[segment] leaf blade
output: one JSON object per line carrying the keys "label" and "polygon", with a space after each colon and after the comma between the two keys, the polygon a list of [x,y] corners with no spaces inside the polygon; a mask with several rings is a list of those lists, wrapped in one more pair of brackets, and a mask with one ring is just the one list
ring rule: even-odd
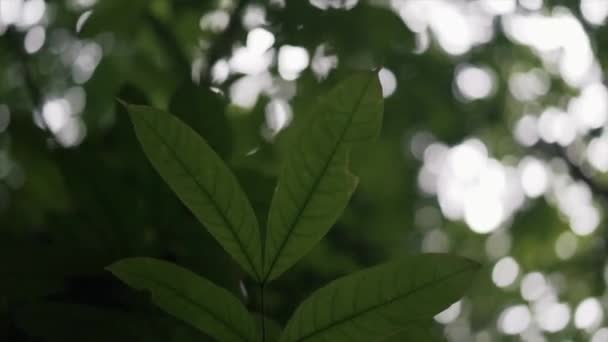
{"label": "leaf blade", "polygon": [[150,258],[132,258],[119,261],[106,268],[126,284],[136,289],[149,291],[153,302],[166,312],[200,330],[212,337],[222,341],[255,341],[257,334],[255,323],[251,316],[239,300],[226,290],[195,274],[188,270],[167,262]]}
{"label": "leaf blade", "polygon": [[127,105],[138,138],[146,155],[160,175],[180,199],[205,226],[228,253],[250,274],[256,279],[260,278],[262,263],[260,234],[256,216],[246,196],[232,173],[220,158],[196,132],[172,115],[150,107],[134,105]]}
{"label": "leaf blade", "polygon": [[378,266],[343,277],[318,290],[300,305],[287,324],[281,337],[281,342],[304,341],[325,341],[346,339],[350,341],[367,341],[380,340],[400,331],[406,327],[421,321],[428,321],[460,297],[468,286],[479,265],[467,259],[442,254],[429,254],[405,258],[399,261]]}
{"label": "leaf blade", "polygon": [[323,97],[306,124],[294,138],[293,147],[280,173],[279,182],[272,200],[269,215],[264,255],[264,280],[271,280],[277,277],[307,253],[327,232],[337,219],[346,206],[357,184],[357,179],[348,170],[348,162],[350,147],[355,143],[369,141],[379,134],[382,118],[383,100],[379,81],[376,72],[361,72],[341,82]]}

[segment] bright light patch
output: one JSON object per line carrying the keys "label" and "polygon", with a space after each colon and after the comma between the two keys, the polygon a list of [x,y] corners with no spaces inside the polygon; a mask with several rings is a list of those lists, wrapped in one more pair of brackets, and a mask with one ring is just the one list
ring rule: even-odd
{"label": "bright light patch", "polygon": [[233,103],[238,106],[247,109],[253,108],[257,102],[259,96],[262,91],[272,85],[272,81],[270,75],[267,73],[256,75],[251,75],[242,77],[233,83],[230,88],[230,98]]}
{"label": "bright light patch", "polygon": [[397,86],[397,81],[395,76],[393,72],[386,68],[382,68],[378,74],[382,89],[382,93],[384,98],[390,97],[395,91]]}
{"label": "bright light patch", "polygon": [[508,335],[515,335],[519,334],[523,332],[527,329],[531,322],[531,315],[530,311],[526,305],[516,305],[507,308],[502,312],[498,320],[498,326],[499,330]]}
{"label": "bright light patch", "polygon": [[470,140],[465,143],[457,146],[453,148],[448,159],[448,164],[454,175],[464,182],[469,182],[478,177],[487,160],[487,151],[484,144],[477,140]]}
{"label": "bright light patch", "polygon": [[582,329],[589,330],[596,328],[602,322],[603,318],[603,310],[601,304],[598,299],[594,298],[587,298],[580,302],[577,307],[575,312],[574,321],[575,325],[578,329]]}
{"label": "bright light patch", "polygon": [[58,141],[62,146],[67,147],[75,146],[82,142],[86,134],[86,128],[83,122],[79,117],[75,117],[68,121],[66,124],[55,136]]}
{"label": "bright light patch", "polygon": [[248,29],[254,28],[260,26],[267,24],[266,14],[266,10],[263,6],[255,5],[250,5],[246,7],[246,8],[242,17],[243,26]]}
{"label": "bright light patch", "polygon": [[541,69],[533,69],[528,72],[516,72],[511,74],[509,78],[509,90],[516,99],[523,102],[534,100],[541,96],[545,95],[549,91],[551,83],[549,77],[545,71]]}
{"label": "bright light patch", "polygon": [[514,283],[519,273],[519,266],[517,262],[511,257],[504,257],[497,262],[494,267],[492,271],[492,279],[496,286],[502,288],[507,287]]}
{"label": "bright light patch", "polygon": [[230,21],[230,17],[229,13],[223,10],[215,10],[217,11],[212,11],[205,14],[200,20],[199,25],[202,30],[214,32],[220,32],[226,29]]}
{"label": "bright light patch", "polygon": [[22,14],[23,0],[2,0],[0,3],[0,22],[7,26],[12,24],[16,24],[20,19]]}
{"label": "bright light patch", "polygon": [[268,70],[269,67],[272,63],[274,53],[272,51],[260,52],[248,47],[240,47],[234,50],[229,62],[232,71],[243,74],[250,75],[254,75],[262,73]]}
{"label": "bright light patch", "polygon": [[309,0],[311,5],[320,9],[325,10],[332,8],[333,9],[339,9],[350,10],[358,4],[359,0],[344,0],[340,1],[330,0]]}
{"label": "bright light patch", "polygon": [[547,283],[544,276],[539,272],[532,272],[525,275],[522,280],[521,285],[521,293],[522,297],[528,301],[533,301],[538,299],[544,294],[547,289]]}
{"label": "bright light patch", "polygon": [[573,233],[566,231],[560,235],[556,241],[555,246],[555,250],[556,254],[561,260],[565,260],[571,258],[576,253],[577,245],[577,237]]}
{"label": "bright light patch", "polygon": [[598,329],[593,335],[590,342],[608,342],[608,328],[604,327],[605,328]]}
{"label": "bright light patch", "polygon": [[37,26],[28,30],[28,31],[24,39],[24,47],[27,53],[31,54],[35,53],[41,49],[44,44],[46,37],[46,30],[41,26]]}
{"label": "bright light patch", "polygon": [[535,198],[544,194],[547,189],[549,182],[548,170],[542,162],[533,157],[526,157],[519,163],[519,169],[521,184],[525,194],[531,198]]}
{"label": "bright light patch", "polygon": [[19,25],[27,27],[35,25],[39,23],[44,16],[46,9],[46,4],[44,0],[28,0],[23,3],[22,13]]}
{"label": "bright light patch", "polygon": [[305,70],[309,63],[309,55],[306,49],[301,47],[295,46],[285,45],[280,48],[278,58],[278,71],[282,78],[286,80],[293,80],[297,79],[300,73]]}
{"label": "bright light patch", "polygon": [[211,74],[212,82],[218,84],[225,82],[228,78],[230,74],[230,66],[228,62],[224,59],[219,59],[213,66],[211,70]]}
{"label": "bright light patch", "polygon": [[247,39],[247,47],[255,53],[261,54],[265,52],[272,47],[275,41],[274,35],[270,32],[262,28],[256,28],[248,32]]}
{"label": "bright light patch", "polygon": [[430,26],[441,46],[446,52],[452,55],[461,55],[467,52],[473,46],[471,28],[466,18],[460,9],[456,6],[449,3],[444,2],[433,7],[430,19]]}
{"label": "bright light patch", "polygon": [[557,204],[561,212],[567,216],[571,228],[574,233],[580,236],[585,236],[594,232],[598,226],[601,218],[600,213],[594,205],[591,191],[587,185],[581,182],[573,183],[562,183],[557,183],[553,193],[557,200]]}
{"label": "bright light patch", "polygon": [[592,166],[599,171],[604,172],[608,172],[608,137],[602,136],[592,139],[587,147],[586,154],[587,159]]}
{"label": "bright light patch", "polygon": [[589,79],[595,63],[590,41],[583,27],[576,17],[564,8],[560,8],[549,16],[538,14],[511,14],[503,16],[502,22],[504,30],[508,37],[514,41],[534,48],[533,51],[546,62],[551,63],[557,55],[557,68],[562,78],[565,82],[574,87],[578,87],[585,84]]}
{"label": "bright light patch", "polygon": [[79,33],[80,33],[85,24],[93,13],[93,10],[90,10],[83,12],[79,17],[76,23],[76,32]]}
{"label": "bright light patch", "polygon": [[330,54],[327,52],[328,48],[325,44],[320,44],[315,50],[311,63],[311,68],[319,80],[325,79],[331,70],[336,68],[338,64],[338,59],[337,55]]}
{"label": "bright light patch", "polygon": [[458,301],[434,317],[435,321],[436,321],[442,324],[448,324],[452,322],[457,319],[461,312],[462,301]]}
{"label": "bright light patch", "polygon": [[89,80],[101,60],[103,53],[101,46],[93,41],[82,46],[72,65],[72,74],[74,82],[78,84],[82,84]]}
{"label": "bright light patch", "polygon": [[531,11],[535,11],[541,9],[543,5],[543,0],[519,0],[520,5],[524,8]]}
{"label": "bright light patch", "polygon": [[48,101],[43,105],[42,112],[42,117],[46,125],[52,133],[57,133],[67,124],[69,120],[71,115],[69,102],[64,99],[55,99]]}
{"label": "bright light patch", "polygon": [[481,4],[483,9],[489,13],[495,15],[501,15],[511,13],[515,11],[516,7],[516,0],[481,0]]}
{"label": "bright light patch", "polygon": [[567,304],[551,302],[541,306],[535,313],[535,320],[541,329],[550,333],[554,333],[563,330],[569,323],[571,316],[571,312],[570,308]]}
{"label": "bright light patch", "polygon": [[271,134],[275,135],[287,126],[291,122],[293,114],[290,104],[286,101],[282,99],[273,99],[267,104],[265,114],[266,124],[271,131]]}
{"label": "bright light patch", "polygon": [[560,109],[553,107],[549,107],[541,115],[538,123],[539,133],[541,138],[548,143],[557,143],[562,146],[569,146],[575,139],[577,134],[575,120],[569,115]]}
{"label": "bright light patch", "polygon": [[473,66],[465,66],[457,70],[456,79],[456,85],[461,95],[468,100],[475,100],[485,98],[492,94],[494,87],[494,78],[492,73],[485,68]]}
{"label": "bright light patch", "polygon": [[537,118],[531,115],[525,115],[518,120],[514,129],[514,134],[516,141],[520,144],[524,146],[532,146],[536,144],[539,140],[538,127],[538,122]]}
{"label": "bright light patch", "polygon": [[595,231],[598,226],[600,222],[600,218],[597,209],[591,206],[582,206],[575,214],[570,216],[570,222],[573,232],[580,236],[585,236],[589,235]]}
{"label": "bright light patch", "polygon": [[608,118],[608,91],[604,85],[598,82],[596,83],[591,83],[583,88],[579,96],[571,99],[568,106],[568,111],[576,120],[581,130],[597,129],[603,126],[606,122]]}
{"label": "bright light patch", "polygon": [[421,189],[430,194],[436,194],[441,209],[444,216],[452,220],[459,220],[464,219],[472,231],[482,234],[488,233],[499,227],[512,213],[520,208],[524,200],[516,169],[488,157],[488,152],[483,142],[477,139],[470,139],[450,149],[442,144],[430,144],[424,151],[424,164],[419,173],[418,182]]}
{"label": "bright light patch", "polygon": [[465,221],[469,226],[471,230],[477,233],[482,234],[488,233],[498,228],[504,217],[504,212],[502,204],[496,199],[480,193],[476,195],[469,196],[465,202],[465,208],[464,215]]}
{"label": "bright light patch", "polygon": [[600,0],[580,0],[580,9],[582,14],[586,21],[594,25],[602,25],[606,19],[608,15],[608,1]]}

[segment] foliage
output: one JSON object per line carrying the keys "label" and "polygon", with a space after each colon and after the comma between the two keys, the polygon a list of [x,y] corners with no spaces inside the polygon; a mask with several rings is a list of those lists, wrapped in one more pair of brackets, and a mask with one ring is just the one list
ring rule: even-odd
{"label": "foliage", "polygon": [[[120,261],[141,258],[168,263],[232,297],[252,318],[256,335],[264,328],[267,340],[278,340],[290,317],[319,290],[341,278],[378,265],[405,263],[421,254],[451,253],[486,265],[464,297],[437,316],[385,337],[387,341],[601,341],[608,335],[606,302],[607,266],[605,231],[608,160],[608,88],[605,83],[608,2],[601,0],[390,0],[151,0],[65,0],[0,0],[0,341],[215,341],[183,318],[168,314],[150,292],[133,290],[105,268]],[[223,220],[211,197],[188,185],[197,182],[163,160],[170,151],[139,147],[138,137],[155,140],[141,120],[135,134],[129,112],[116,99],[169,120],[196,142],[183,150],[200,179],[209,170],[222,170],[222,189],[233,189],[234,211],[250,217],[239,236],[233,220]],[[336,99],[353,70],[374,70],[380,79],[383,107],[360,141],[337,143],[325,125],[339,125],[347,110],[331,114],[337,121],[317,119]],[[317,196],[306,202],[301,197],[315,179],[326,189],[339,190],[335,197]],[[166,171],[182,173],[183,180],[164,181],[156,157]],[[322,143],[336,146],[334,158],[315,148]],[[318,167],[322,159],[338,167],[324,174]],[[310,237],[288,235],[289,220],[294,232],[310,232]],[[297,208],[319,216],[297,218]],[[306,166],[315,174],[291,173]],[[358,97],[354,89],[347,94],[346,103]],[[249,234],[260,242],[248,245]],[[168,124],[157,129],[170,134]],[[291,193],[301,201],[292,204]]]}
{"label": "foliage", "polygon": [[[348,151],[354,143],[368,140],[376,135],[380,127],[382,108],[381,88],[376,73],[366,72],[347,78],[319,99],[307,121],[299,126],[278,182],[270,208],[265,248],[262,244],[255,214],[234,176],[200,136],[172,115],[149,107],[127,105],[140,141],[148,157],[158,172],[185,204],[218,241],[261,287],[261,314],[265,317],[264,286],[303,256],[324,236],[345,206],[356,185],[356,178],[348,172]],[[402,261],[362,271],[339,279],[315,293],[298,308],[280,336],[280,341],[333,340],[367,341],[393,335],[422,321],[426,323],[461,296],[478,267],[474,262],[451,256],[428,255],[407,258]],[[261,324],[261,332],[255,333],[255,321],[240,302],[227,291],[176,265],[152,259],[133,258],[119,261],[108,268],[111,272],[132,287],[149,291],[153,302],[164,310],[220,341],[266,341],[265,323]]]}

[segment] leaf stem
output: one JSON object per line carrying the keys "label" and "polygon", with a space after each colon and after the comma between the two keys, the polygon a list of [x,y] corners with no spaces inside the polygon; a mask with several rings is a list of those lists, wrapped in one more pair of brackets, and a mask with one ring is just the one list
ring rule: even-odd
{"label": "leaf stem", "polygon": [[261,321],[262,335],[262,342],[266,341],[265,320],[265,306],[264,293],[265,283],[263,282],[261,283],[260,284],[260,290],[261,308],[262,318],[261,316],[262,323]]}

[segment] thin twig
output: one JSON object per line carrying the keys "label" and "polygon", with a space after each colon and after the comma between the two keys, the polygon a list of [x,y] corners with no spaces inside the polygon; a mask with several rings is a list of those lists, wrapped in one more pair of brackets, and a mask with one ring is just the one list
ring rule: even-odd
{"label": "thin twig", "polygon": [[261,308],[261,312],[262,316],[261,318],[262,342],[265,342],[266,340],[265,318],[265,309],[264,290],[265,284],[262,282],[260,285]]}

